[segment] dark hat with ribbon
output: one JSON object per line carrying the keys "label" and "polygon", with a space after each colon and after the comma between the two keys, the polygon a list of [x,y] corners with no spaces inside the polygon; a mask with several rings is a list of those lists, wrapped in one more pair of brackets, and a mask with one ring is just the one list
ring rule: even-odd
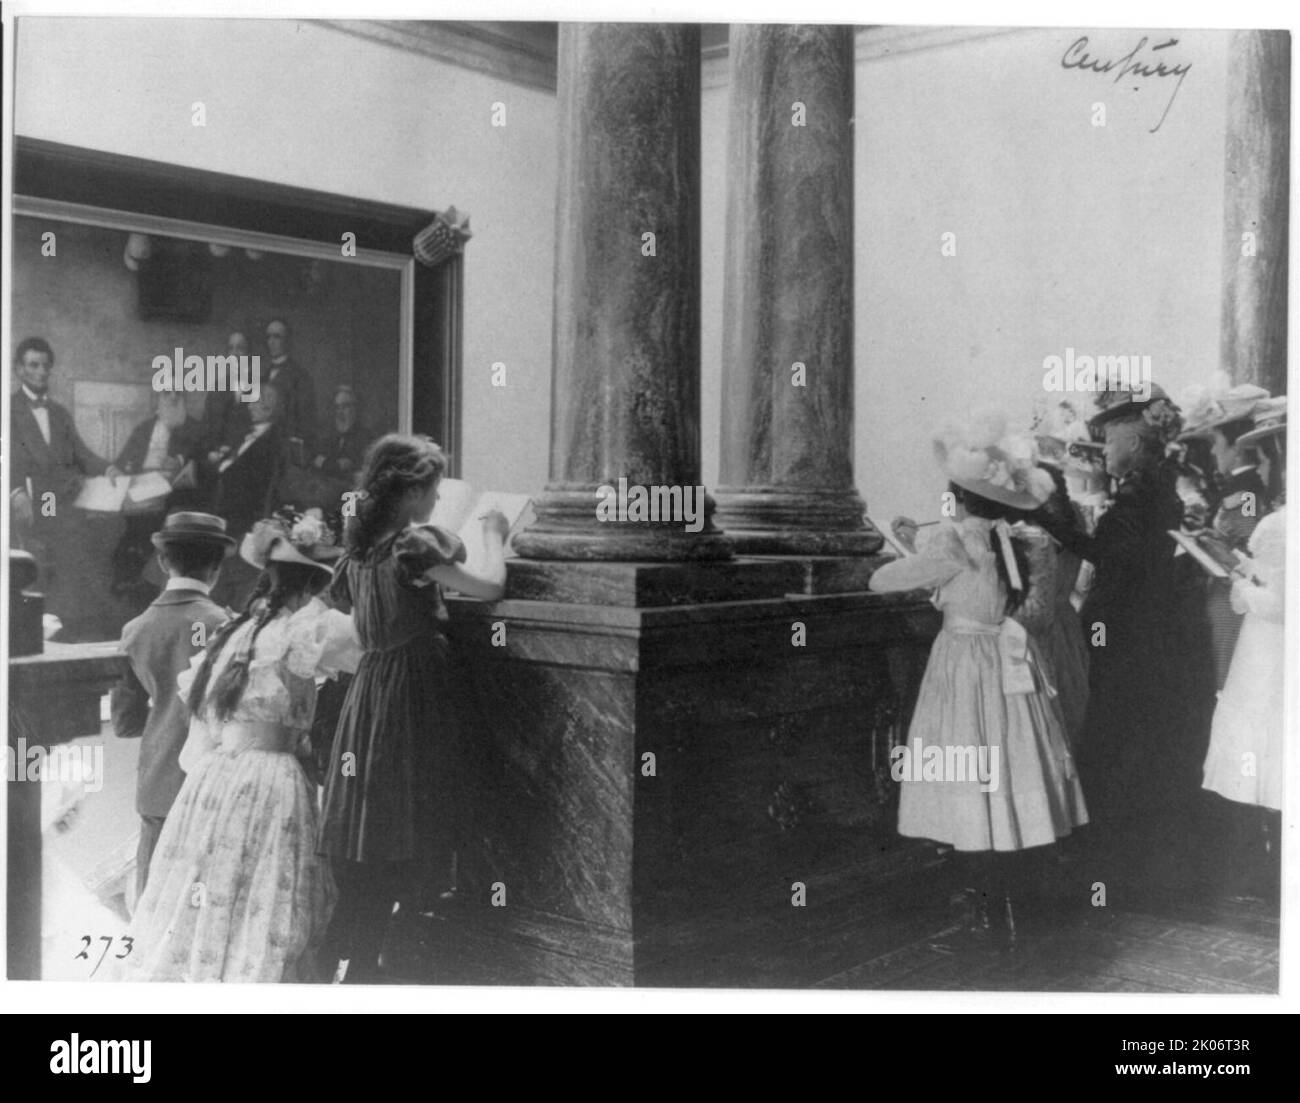
{"label": "dark hat with ribbon", "polygon": [[210,513],[181,511],[172,513],[167,516],[161,529],[150,536],[155,547],[163,548],[166,544],[175,542],[198,543],[206,542],[224,546],[233,546],[236,540],[227,533],[226,520]]}
{"label": "dark hat with ribbon", "polygon": [[1157,384],[1150,382],[1141,391],[1128,388],[1115,388],[1101,391],[1097,397],[1098,412],[1088,421],[1089,428],[1095,431],[1112,421],[1139,413],[1160,402],[1170,402],[1168,394]]}

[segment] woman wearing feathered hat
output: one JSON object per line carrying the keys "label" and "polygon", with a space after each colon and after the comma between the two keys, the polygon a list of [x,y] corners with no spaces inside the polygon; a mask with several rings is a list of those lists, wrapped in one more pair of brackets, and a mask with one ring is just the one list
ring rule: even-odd
{"label": "woman wearing feathered hat", "polygon": [[1209,751],[1204,764],[1203,787],[1233,803],[1227,818],[1234,836],[1227,849],[1235,888],[1256,892],[1276,900],[1280,878],[1280,814],[1283,783],[1282,748],[1285,683],[1285,635],[1286,511],[1282,502],[1285,480],[1286,398],[1282,396],[1256,404],[1250,429],[1235,438],[1238,446],[1257,451],[1266,483],[1274,489],[1276,508],[1258,523],[1249,539],[1249,577],[1236,580],[1231,587],[1232,608],[1244,616],[1226,680],[1214,712]]}
{"label": "woman wearing feathered hat", "polygon": [[[951,845],[971,867],[969,877],[980,888],[976,903],[994,903],[992,913],[975,912],[976,923],[1012,926],[1010,888],[1015,882],[1007,855],[1052,844],[1088,820],[1083,796],[1047,672],[1035,641],[1012,617],[1032,587],[1025,550],[1011,534],[1008,521],[1045,502],[1053,489],[1051,477],[1034,463],[1031,439],[1007,434],[1004,417],[991,413],[944,429],[935,440],[936,454],[949,480],[945,501],[954,523],[941,526],[916,554],[882,566],[870,580],[873,591],[935,588],[934,602],[945,614],[920,689],[906,748],[897,750],[893,776],[901,781],[898,832]],[[912,543],[914,527],[900,519],[895,528],[904,543]],[[972,757],[982,776],[971,777]]]}
{"label": "woman wearing feathered hat", "polygon": [[317,676],[353,667],[359,654],[350,618],[326,607],[316,596],[329,582],[340,548],[318,515],[289,515],[258,522],[243,540],[239,555],[262,572],[243,614],[225,625],[177,681],[194,717],[180,762],[187,775],[159,838],[150,876],[132,921],[133,953],[121,961],[121,980],[328,981],[329,964],[316,962],[314,954],[330,916],[335,891],[327,865],[315,854],[318,825],[315,788],[298,759],[311,724]]}
{"label": "woman wearing feathered hat", "polygon": [[1188,724],[1187,677],[1180,664],[1169,660],[1189,648],[1190,603],[1177,586],[1173,542],[1167,532],[1180,526],[1183,510],[1165,461],[1166,446],[1182,428],[1178,410],[1153,383],[1146,401],[1114,395],[1091,423],[1104,437],[1104,463],[1115,486],[1111,503],[1090,535],[1044,514],[1036,519],[1066,547],[1094,565],[1092,584],[1079,615],[1089,644],[1089,693],[1080,758],[1090,811],[1107,838],[1101,840],[1117,864],[1106,869],[1107,876],[1121,876],[1128,868],[1143,883],[1187,870],[1170,862],[1169,850],[1190,835],[1187,823],[1177,818],[1186,814],[1195,791],[1188,781],[1187,763],[1195,758],[1184,746]]}

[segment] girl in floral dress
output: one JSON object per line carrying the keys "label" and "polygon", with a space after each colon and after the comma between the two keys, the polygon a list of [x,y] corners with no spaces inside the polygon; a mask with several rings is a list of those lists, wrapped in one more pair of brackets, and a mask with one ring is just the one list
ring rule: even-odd
{"label": "girl in floral dress", "polygon": [[315,854],[318,825],[315,790],[298,758],[311,724],[317,675],[333,672],[352,635],[350,620],[314,597],[330,582],[331,562],[340,553],[317,518],[305,518],[292,525],[285,521],[262,521],[245,537],[240,556],[263,572],[243,614],[225,625],[177,682],[194,715],[180,762],[187,776],[160,836],[149,880],[131,923],[132,953],[122,960],[119,980],[207,981],[328,981],[331,962],[322,970],[314,955],[331,913],[335,891],[327,867]]}

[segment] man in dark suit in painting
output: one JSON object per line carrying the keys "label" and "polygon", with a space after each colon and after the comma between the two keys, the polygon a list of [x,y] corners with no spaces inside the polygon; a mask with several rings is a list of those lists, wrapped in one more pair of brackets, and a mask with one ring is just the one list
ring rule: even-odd
{"label": "man in dark suit in painting", "polygon": [[258,400],[248,405],[251,426],[242,440],[224,452],[216,464],[216,484],[215,512],[226,519],[230,535],[239,541],[255,521],[268,516],[279,503],[274,500],[286,458],[285,434],[280,424],[281,395],[277,385],[263,380]]}
{"label": "man in dark suit in painting", "polygon": [[[225,446],[236,446],[250,429],[250,422],[247,404],[239,400],[235,393],[230,391],[213,391],[206,395],[203,416],[203,434],[205,451],[216,451]],[[232,331],[227,338],[226,355],[238,357],[250,355],[250,345],[246,336],[240,331]]]}
{"label": "man in dark suit in painting", "polygon": [[13,543],[31,552],[40,567],[47,610],[70,623],[77,609],[74,572],[67,570],[68,552],[78,544],[79,519],[73,504],[86,476],[120,476],[120,470],[92,452],[81,439],[69,410],[49,397],[48,389],[55,358],[50,344],[41,337],[28,337],[19,344],[14,357],[14,372],[21,386],[11,397],[10,505]]}
{"label": "man in dark suit in painting", "polygon": [[[214,512],[226,520],[230,536],[238,543],[257,520],[267,517],[283,503],[278,500],[287,464],[287,441],[279,422],[282,398],[278,385],[263,379],[257,401],[248,404],[250,428],[240,442],[219,452],[215,461],[207,457],[216,479]],[[239,609],[258,572],[236,557],[232,556],[214,594],[214,599]]]}
{"label": "man in dark suit in painting", "polygon": [[281,401],[279,423],[287,439],[303,441],[299,462],[312,455],[313,437],[317,415],[314,385],[310,373],[290,353],[291,334],[289,326],[283,319],[275,318],[268,323],[265,334],[269,363],[263,366],[262,377],[276,385]]}

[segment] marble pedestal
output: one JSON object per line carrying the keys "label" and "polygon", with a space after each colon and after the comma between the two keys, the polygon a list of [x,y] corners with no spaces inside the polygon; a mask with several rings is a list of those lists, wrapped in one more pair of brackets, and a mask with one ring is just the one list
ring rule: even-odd
{"label": "marble pedestal", "polygon": [[[448,921],[469,928],[483,956],[483,977],[517,983],[632,985],[664,954],[662,935],[752,893],[789,893],[792,873],[768,860],[775,840],[803,840],[811,877],[823,832],[893,832],[887,749],[900,734],[938,619],[926,602],[860,593],[806,595],[807,566],[779,560],[683,564],[583,564],[512,561],[507,599],[494,605],[452,598],[454,648],[470,696],[464,753],[470,816],[462,842],[461,873],[464,902]],[[458,973],[472,984],[474,963],[459,962]],[[503,978],[499,962],[513,963]]]}

